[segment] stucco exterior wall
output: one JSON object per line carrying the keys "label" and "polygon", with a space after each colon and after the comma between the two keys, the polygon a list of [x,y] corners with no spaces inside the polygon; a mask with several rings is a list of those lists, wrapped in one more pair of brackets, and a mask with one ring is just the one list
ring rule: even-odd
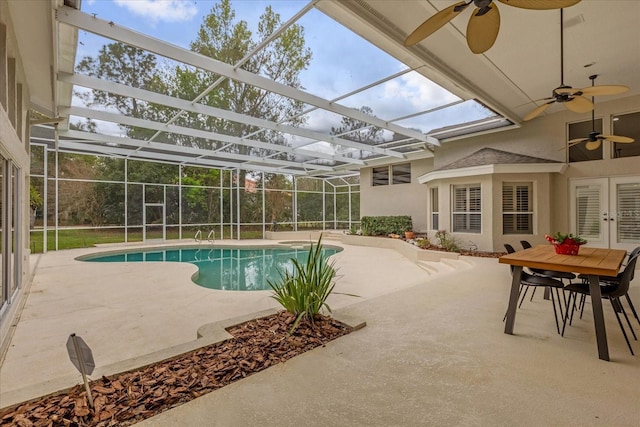
{"label": "stucco exterior wall", "polygon": [[428,227],[428,210],[427,206],[428,198],[428,187],[418,183],[417,178],[433,169],[433,158],[411,161],[411,183],[405,184],[393,184],[382,186],[372,186],[372,168],[365,168],[361,170],[360,181],[360,217],[369,216],[408,215],[412,217],[414,231],[426,231]]}
{"label": "stucco exterior wall", "polygon": [[[510,243],[519,248],[519,241],[524,239],[533,244],[544,243],[544,234],[570,230],[570,184],[577,179],[604,177],[638,177],[640,183],[640,157],[612,158],[612,145],[606,140],[603,144],[604,160],[569,163],[564,173],[481,176],[432,181],[422,186],[413,182],[417,177],[431,170],[440,168],[486,147],[566,163],[568,159],[566,149],[568,124],[590,120],[590,114],[577,114],[567,110],[522,123],[521,127],[474,137],[443,142],[441,146],[435,148],[435,157],[427,162],[417,161],[411,162],[424,171],[412,175],[412,184],[406,186],[371,187],[371,168],[361,170],[361,215],[379,215],[410,214],[414,219],[414,228],[421,230],[430,230],[429,215],[430,211],[429,188],[435,186],[439,187],[440,229],[451,230],[451,186],[457,184],[481,183],[483,217],[481,234],[454,234],[462,246],[467,248],[472,242],[481,250],[502,251],[504,243]],[[502,235],[502,182],[530,181],[534,183],[534,235]],[[608,101],[597,100],[595,117],[603,120],[603,134],[612,134],[612,116],[640,111],[640,95]]]}

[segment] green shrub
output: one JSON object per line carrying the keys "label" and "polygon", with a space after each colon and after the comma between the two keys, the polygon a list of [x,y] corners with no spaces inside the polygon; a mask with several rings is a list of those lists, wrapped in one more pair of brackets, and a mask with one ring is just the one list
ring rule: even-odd
{"label": "green shrub", "polygon": [[428,238],[421,238],[417,239],[417,246],[423,249],[425,249],[431,247],[431,244]]}
{"label": "green shrub", "polygon": [[460,249],[455,238],[449,234],[446,230],[440,230],[436,232],[435,236],[439,243],[439,246],[450,252],[460,252]]}
{"label": "green shrub", "polygon": [[297,259],[292,258],[294,269],[293,273],[279,271],[281,277],[277,282],[266,281],[275,293],[271,296],[277,301],[288,311],[297,316],[289,332],[293,333],[303,318],[308,318],[312,323],[315,316],[319,314],[320,310],[324,307],[331,313],[330,306],[325,302],[335,287],[334,279],[336,271],[331,263],[323,256],[321,240],[321,234],[316,246],[311,245],[308,255],[306,264],[301,264]]}
{"label": "green shrub", "polygon": [[412,218],[409,216],[366,216],[361,218],[362,235],[373,236],[386,236],[391,233],[396,234],[403,235],[405,231],[410,231],[413,229],[412,222]]}

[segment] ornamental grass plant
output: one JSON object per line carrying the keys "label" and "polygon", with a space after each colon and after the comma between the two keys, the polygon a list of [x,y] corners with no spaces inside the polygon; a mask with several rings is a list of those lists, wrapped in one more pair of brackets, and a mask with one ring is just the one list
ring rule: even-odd
{"label": "ornamental grass plant", "polygon": [[334,264],[324,257],[321,241],[323,236],[320,235],[317,244],[310,247],[306,263],[302,263],[294,258],[290,259],[294,265],[293,272],[279,270],[280,278],[273,282],[269,280],[267,282],[273,291],[272,297],[282,305],[284,309],[293,314],[295,319],[289,333],[293,333],[298,326],[301,320],[307,318],[312,324],[314,319],[324,307],[331,313],[331,309],[326,301],[329,295],[334,291],[336,271]]}

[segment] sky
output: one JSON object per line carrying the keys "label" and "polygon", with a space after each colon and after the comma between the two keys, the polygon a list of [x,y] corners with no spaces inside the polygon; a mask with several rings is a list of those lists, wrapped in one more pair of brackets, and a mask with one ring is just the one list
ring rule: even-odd
{"label": "sky", "polygon": [[[406,66],[317,10],[313,8],[297,22],[305,28],[305,40],[313,55],[311,66],[301,74],[301,81],[305,91],[329,100],[404,70]],[[131,29],[188,49],[190,42],[194,40],[204,17],[209,13],[217,0],[82,0],[82,11]],[[459,98],[415,72],[410,72],[352,97],[338,101],[343,105],[355,108],[369,106],[375,115],[386,120],[392,120],[455,101]],[[236,18],[246,21],[250,30],[255,34],[260,16],[269,4],[281,17],[281,22],[285,22],[308,3],[304,0],[232,0],[232,6],[236,12]],[[403,120],[401,125],[427,132],[432,129],[486,117],[487,113],[470,102],[433,115]],[[101,46],[111,41],[90,34],[84,31],[79,32],[78,60],[85,56],[96,56]],[[306,126],[315,130],[327,131],[332,126],[338,126],[339,117],[319,111],[311,115]]]}

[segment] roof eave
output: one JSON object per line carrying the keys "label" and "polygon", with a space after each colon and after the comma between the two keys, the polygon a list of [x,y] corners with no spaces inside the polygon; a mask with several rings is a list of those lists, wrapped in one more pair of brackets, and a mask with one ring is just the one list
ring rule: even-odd
{"label": "roof eave", "polygon": [[423,184],[442,179],[447,179],[495,174],[516,174],[539,173],[564,173],[567,168],[567,163],[532,163],[530,164],[494,164],[436,171],[430,172],[417,178],[418,183]]}

